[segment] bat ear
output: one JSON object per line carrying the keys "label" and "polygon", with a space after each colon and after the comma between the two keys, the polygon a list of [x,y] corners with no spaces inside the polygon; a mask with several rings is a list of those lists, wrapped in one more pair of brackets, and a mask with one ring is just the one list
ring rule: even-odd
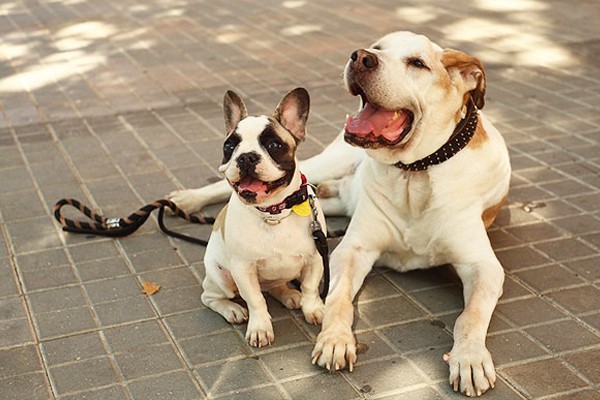
{"label": "bat ear", "polygon": [[308,118],[310,105],[310,98],[306,89],[302,88],[296,88],[285,95],[278,105],[273,116],[277,121],[293,135],[297,142],[300,142],[304,140],[306,132],[306,123]]}
{"label": "bat ear", "polygon": [[239,122],[248,116],[246,107],[244,103],[237,93],[230,90],[228,90],[225,94],[223,102],[224,116],[226,131],[228,133],[232,131],[236,127]]}
{"label": "bat ear", "polygon": [[465,53],[451,49],[445,49],[442,56],[442,62],[444,66],[453,80],[462,79],[462,84],[471,95],[474,102],[478,109],[482,109],[485,104],[484,98],[486,87],[486,79],[484,70],[481,62],[478,58],[470,56]]}

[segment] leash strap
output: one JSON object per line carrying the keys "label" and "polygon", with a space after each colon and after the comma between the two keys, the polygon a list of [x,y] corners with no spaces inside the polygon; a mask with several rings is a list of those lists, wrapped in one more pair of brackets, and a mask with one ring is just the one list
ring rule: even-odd
{"label": "leash strap", "polygon": [[329,252],[327,238],[318,219],[318,210],[315,204],[314,195],[310,194],[308,197],[313,219],[311,226],[312,235],[318,252],[322,258],[324,270],[323,275],[323,287],[320,293],[320,297],[324,300],[328,293],[330,280],[329,259]]}
{"label": "leash strap", "polygon": [[[169,207],[175,215],[193,223],[206,224],[214,224],[214,218],[201,215],[191,215],[184,212],[169,200],[163,199],[157,200],[143,207],[131,214],[126,218],[107,218],[95,212],[77,200],[68,198],[59,200],[54,206],[54,216],[61,225],[63,230],[68,232],[89,234],[113,237],[122,237],[133,233],[146,221],[154,210],[159,209],[158,220],[159,227],[166,234],[196,244],[207,246],[207,241],[172,231],[164,225],[164,208]],[[324,270],[323,279],[323,287],[320,293],[321,298],[325,299],[328,292],[330,279],[329,262],[329,252],[327,238],[318,219],[318,211],[312,193],[308,198],[313,218],[311,225],[311,231],[317,250],[323,261]],[[88,217],[90,221],[85,221],[69,219],[62,216],[61,209],[67,205],[72,206]]]}
{"label": "leash strap", "polygon": [[[210,224],[214,223],[214,218],[201,215],[191,215],[186,213],[177,207],[172,201],[164,199],[157,200],[143,207],[129,215],[127,218],[107,218],[95,212],[75,199],[62,199],[56,203],[54,210],[54,215],[57,221],[62,225],[62,229],[67,232],[91,234],[113,237],[120,237],[129,235],[136,231],[149,217],[154,210],[159,209],[158,223],[162,231],[169,235],[194,243],[200,244],[206,246],[207,242],[203,240],[198,239],[169,230],[165,225],[163,220],[165,207],[170,208],[176,216],[187,220],[193,223],[206,224]],[[71,206],[77,209],[83,214],[91,220],[85,221],[69,219],[62,216],[61,209],[67,205]]]}

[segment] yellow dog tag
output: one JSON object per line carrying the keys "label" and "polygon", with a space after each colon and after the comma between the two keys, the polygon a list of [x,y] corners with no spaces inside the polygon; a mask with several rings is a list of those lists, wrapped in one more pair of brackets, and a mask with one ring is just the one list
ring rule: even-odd
{"label": "yellow dog tag", "polygon": [[292,211],[296,214],[300,216],[308,216],[311,214],[311,210],[308,199],[302,203],[292,206]]}

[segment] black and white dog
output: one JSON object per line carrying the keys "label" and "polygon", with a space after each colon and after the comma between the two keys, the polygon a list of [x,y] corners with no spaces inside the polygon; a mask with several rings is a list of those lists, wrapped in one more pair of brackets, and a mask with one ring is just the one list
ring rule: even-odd
{"label": "black and white dog", "polygon": [[[262,291],[267,291],[289,309],[301,308],[307,322],[320,325],[323,315],[323,303],[318,294],[319,283],[323,274],[323,263],[311,235],[312,214],[308,196],[315,195],[298,168],[295,156],[298,144],[305,139],[305,127],[309,111],[309,96],[304,88],[296,88],[283,98],[272,116],[248,116],[245,105],[236,93],[228,90],[224,99],[225,122],[227,135],[223,148],[223,161],[219,169],[234,190],[229,202],[217,217],[207,248],[204,260],[206,275],[203,284],[202,300],[205,305],[221,314],[230,323],[248,322],[246,338],[250,345],[260,347],[270,344],[275,339],[270,315]],[[289,286],[289,282],[299,277],[301,283],[301,292]],[[247,309],[230,299],[238,294],[246,301]],[[325,227],[325,221],[315,198],[320,224]],[[172,196],[177,200],[181,193]]]}

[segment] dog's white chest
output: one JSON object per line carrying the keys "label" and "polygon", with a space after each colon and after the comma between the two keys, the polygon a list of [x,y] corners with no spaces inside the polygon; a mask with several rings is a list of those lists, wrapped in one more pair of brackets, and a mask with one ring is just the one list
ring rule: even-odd
{"label": "dog's white chest", "polygon": [[264,291],[268,285],[273,281],[282,281],[287,282],[296,278],[300,275],[302,269],[306,262],[305,257],[301,255],[280,255],[274,255],[268,258],[262,259],[257,261],[257,269],[260,283]]}

